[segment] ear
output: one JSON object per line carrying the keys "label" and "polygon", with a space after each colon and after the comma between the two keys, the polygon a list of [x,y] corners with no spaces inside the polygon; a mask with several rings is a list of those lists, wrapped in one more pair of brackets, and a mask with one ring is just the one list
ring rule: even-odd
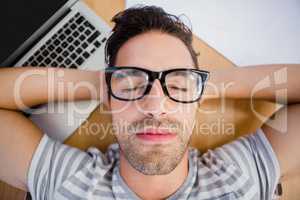
{"label": "ear", "polygon": [[99,95],[99,99],[101,103],[102,105],[103,103],[105,107],[109,108],[110,106],[110,98],[108,93],[108,89],[105,78],[105,71],[103,70],[104,71],[99,71],[99,79],[100,77],[99,86],[99,90],[98,88]]}
{"label": "ear", "polygon": [[109,95],[110,94],[106,94],[106,99],[101,103],[106,107],[104,108],[108,111],[111,111],[111,105],[110,100],[111,102],[111,97],[107,95]]}
{"label": "ear", "polygon": [[110,108],[110,102],[111,98],[108,93],[107,86],[105,85],[102,87],[106,87],[102,90],[104,91],[100,93],[102,93],[101,96],[100,100],[102,104],[104,104],[105,107]]}

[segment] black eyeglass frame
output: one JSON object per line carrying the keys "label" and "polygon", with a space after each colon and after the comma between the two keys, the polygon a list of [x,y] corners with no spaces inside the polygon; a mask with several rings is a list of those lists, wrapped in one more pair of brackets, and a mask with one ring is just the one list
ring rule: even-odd
{"label": "black eyeglass frame", "polygon": [[[174,101],[176,102],[183,103],[192,103],[198,101],[202,96],[205,86],[205,82],[208,80],[209,76],[209,71],[202,70],[189,68],[177,68],[161,71],[153,71],[143,68],[131,66],[110,66],[105,69],[105,78],[108,89],[108,94],[119,100],[126,101],[133,101],[141,99],[148,94],[151,90],[153,82],[157,79],[160,81],[164,94]],[[125,69],[134,69],[139,70],[145,72],[148,76],[148,82],[147,87],[144,93],[141,97],[131,99],[123,98],[117,96],[112,92],[111,83],[112,75],[115,71],[119,70],[123,70]],[[191,71],[196,73],[200,75],[201,77],[202,84],[201,93],[197,99],[189,101],[182,101],[172,98],[169,94],[167,87],[165,83],[165,79],[166,75],[175,71]]]}

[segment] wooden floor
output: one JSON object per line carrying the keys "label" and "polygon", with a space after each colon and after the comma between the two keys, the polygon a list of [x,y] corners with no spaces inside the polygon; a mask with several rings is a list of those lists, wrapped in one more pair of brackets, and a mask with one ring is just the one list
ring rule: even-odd
{"label": "wooden floor", "polygon": [[27,193],[23,191],[13,187],[9,186],[9,185],[2,182],[0,182],[0,200],[24,200],[26,194]]}

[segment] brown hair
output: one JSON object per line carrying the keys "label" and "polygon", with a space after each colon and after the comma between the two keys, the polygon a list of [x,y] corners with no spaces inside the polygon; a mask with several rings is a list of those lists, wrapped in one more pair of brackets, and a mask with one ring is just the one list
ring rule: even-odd
{"label": "brown hair", "polygon": [[135,6],[120,12],[113,17],[112,22],[116,23],[112,30],[112,33],[108,39],[105,48],[105,60],[107,65],[111,66],[115,65],[116,57],[119,50],[122,45],[131,38],[137,35],[150,31],[156,30],[169,34],[178,38],[185,44],[189,51],[191,55],[194,64],[197,69],[198,66],[197,54],[192,46],[192,41],[193,35],[191,29],[182,22],[179,17],[165,12],[162,8],[155,6]]}

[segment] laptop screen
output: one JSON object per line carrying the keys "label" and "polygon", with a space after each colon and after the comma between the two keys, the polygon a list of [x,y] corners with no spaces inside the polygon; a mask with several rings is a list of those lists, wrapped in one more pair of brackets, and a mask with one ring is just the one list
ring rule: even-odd
{"label": "laptop screen", "polygon": [[69,0],[37,0],[15,1],[6,0],[0,2],[0,23],[1,27],[0,34],[0,64],[2,63],[40,27],[61,7]]}

